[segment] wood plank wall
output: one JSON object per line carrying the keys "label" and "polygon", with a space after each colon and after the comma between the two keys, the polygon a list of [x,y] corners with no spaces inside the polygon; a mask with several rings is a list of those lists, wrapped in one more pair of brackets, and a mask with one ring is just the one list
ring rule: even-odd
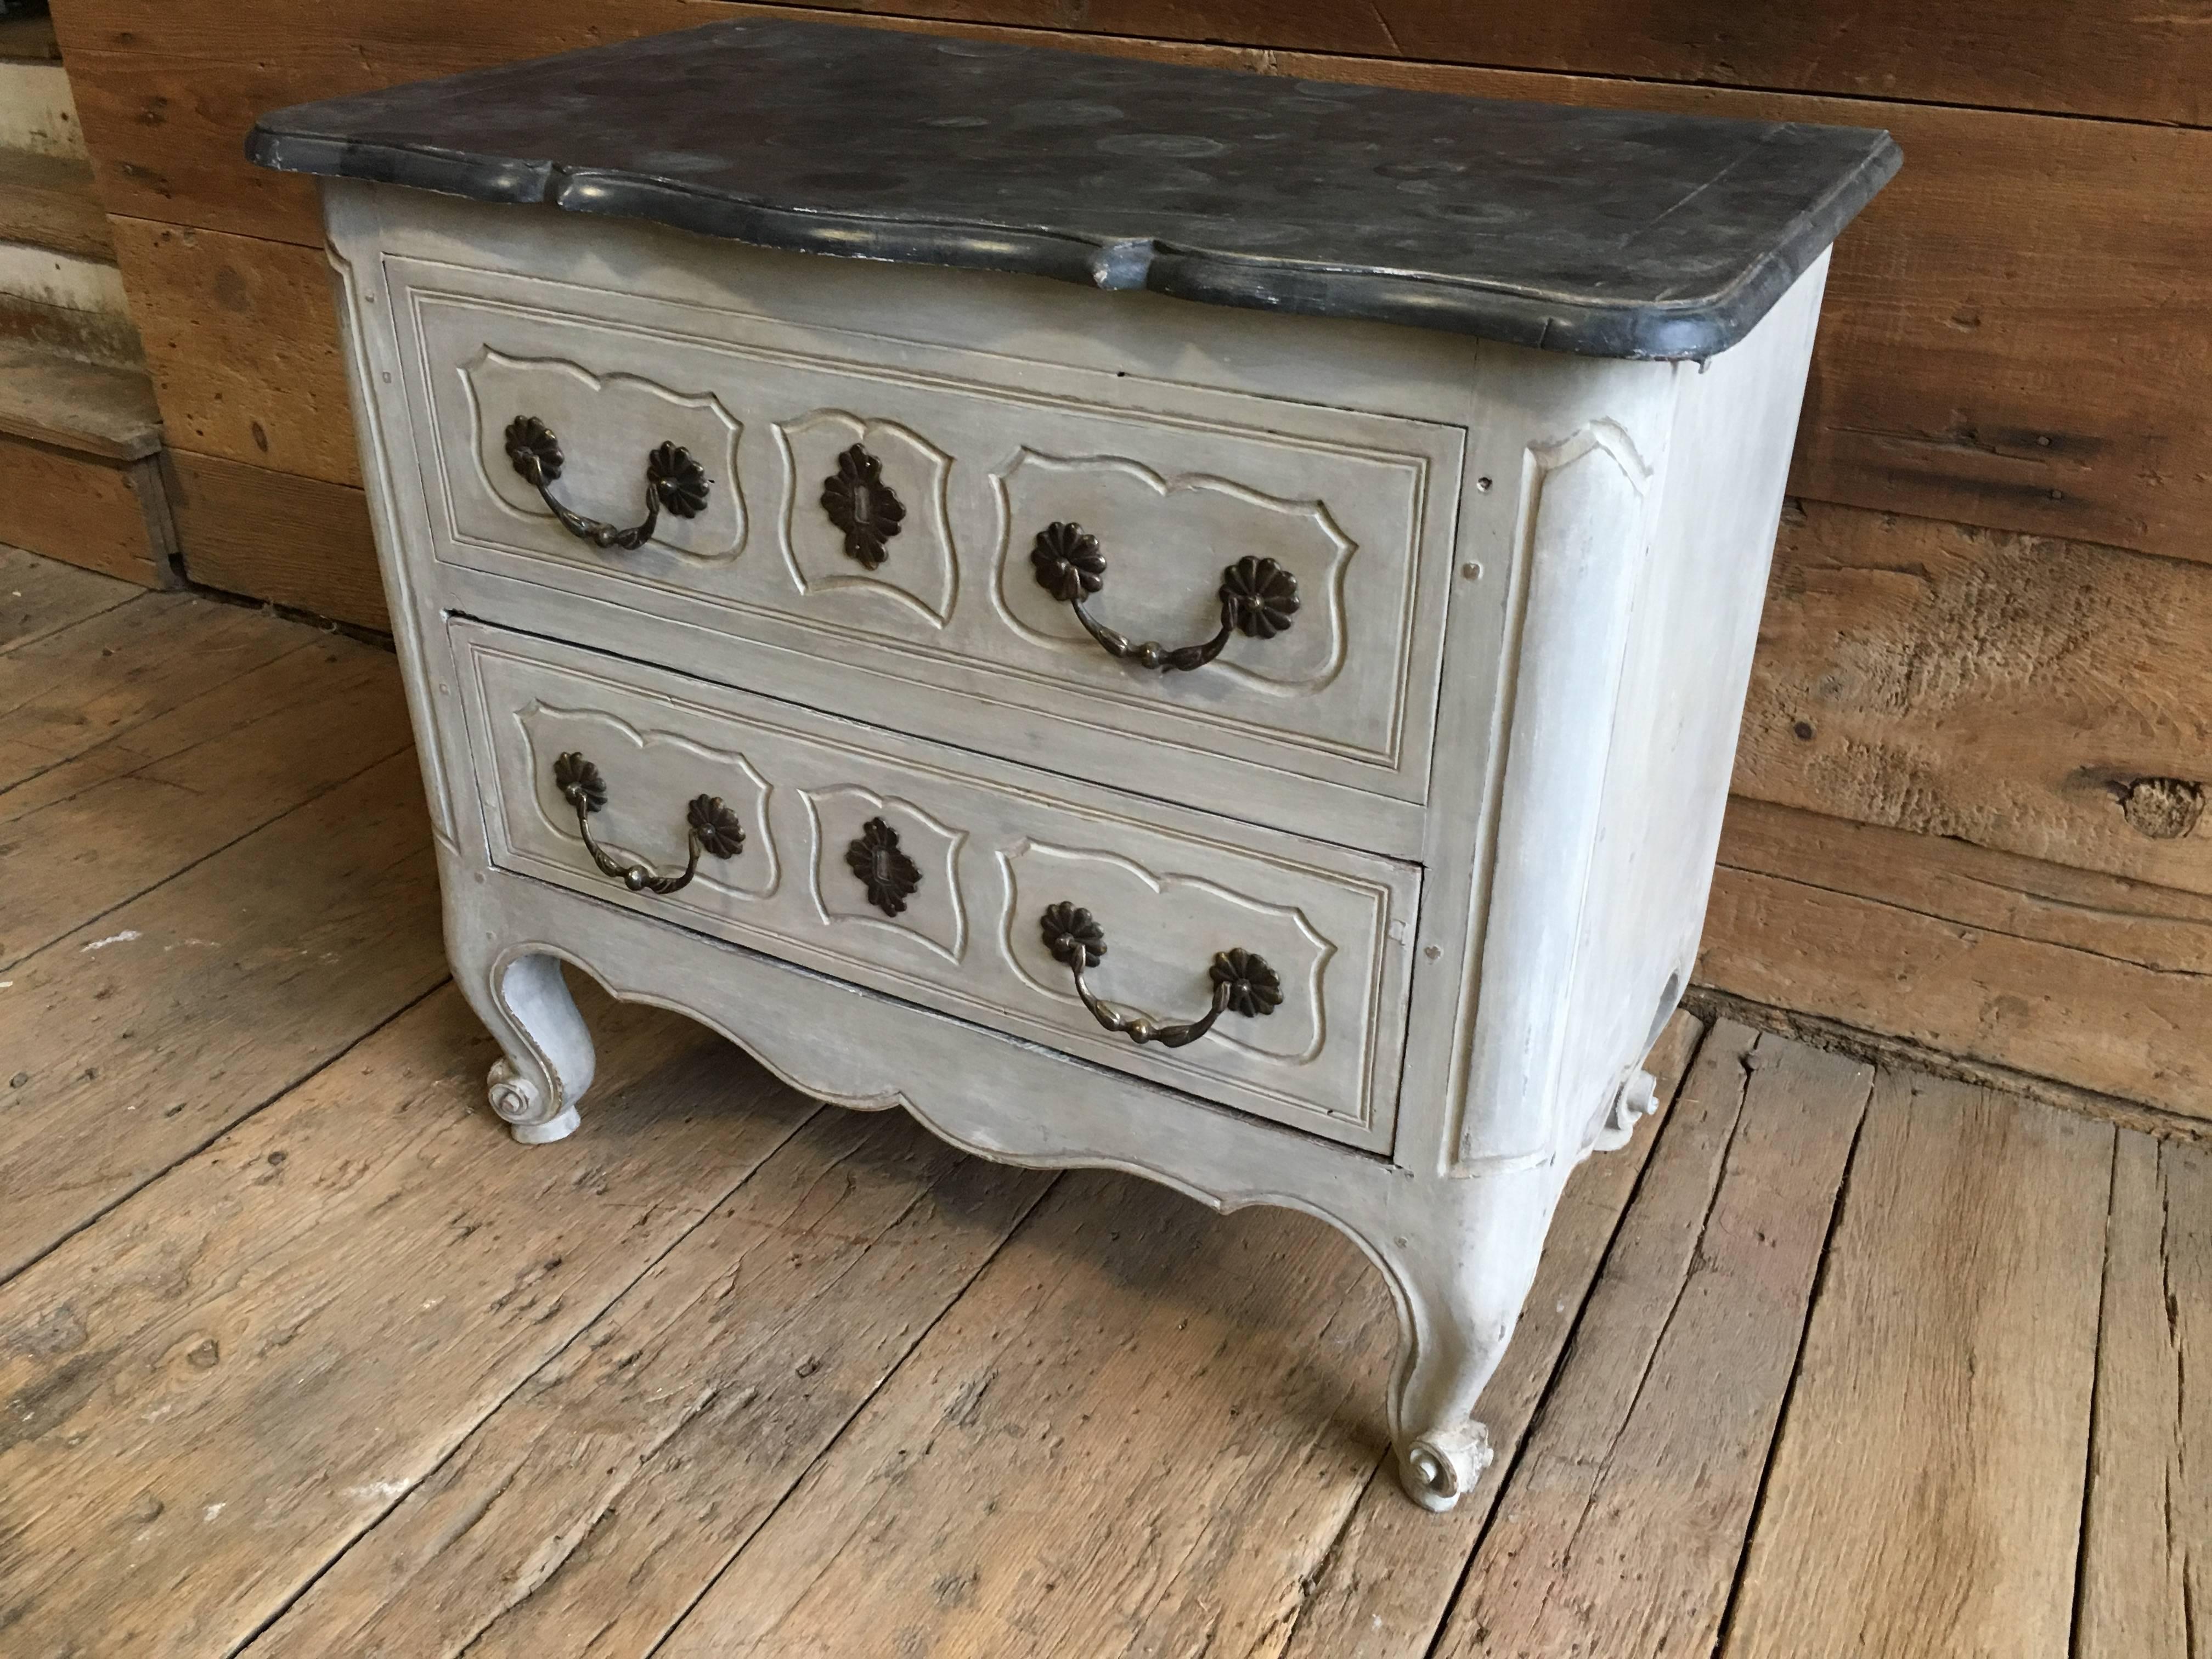
{"label": "wood plank wall", "polygon": [[2125,1106],[2212,1121],[2212,827],[2201,823],[2212,672],[2212,29],[2203,6],[2030,0],[1994,10],[1883,0],[1769,9],[1705,0],[1474,7],[1439,0],[882,0],[829,11],[700,0],[370,0],[317,8],[284,0],[53,0],[58,26],[175,456],[186,568],[201,581],[372,626],[382,623],[310,185],[250,168],[240,146],[258,112],[283,104],[738,15],[817,15],[1304,76],[1566,102],[1887,126],[1905,146],[1906,169],[1839,246],[1794,471],[1700,981],[1716,990],[1977,1066],[2017,1069]]}

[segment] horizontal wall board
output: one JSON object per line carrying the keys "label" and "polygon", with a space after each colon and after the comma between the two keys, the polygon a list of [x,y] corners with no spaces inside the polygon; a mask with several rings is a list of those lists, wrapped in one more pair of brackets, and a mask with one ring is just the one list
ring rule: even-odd
{"label": "horizontal wall board", "polygon": [[[1906,168],[1838,245],[1792,487],[1808,496],[2201,558],[2212,556],[2212,430],[2201,417],[2201,388],[2212,376],[2203,248],[2212,241],[2212,131],[1873,100],[1028,31],[1018,38],[1188,61],[1510,98],[1891,128],[1905,147]],[[144,0],[84,0],[64,14],[64,34],[111,212],[306,244],[319,238],[310,187],[252,168],[240,148],[255,116],[271,106],[523,56],[504,9],[416,0],[304,13],[276,0],[155,7]],[[716,17],[799,10],[643,0],[611,13],[578,0],[550,0],[535,16],[526,49],[532,54]],[[195,436],[200,448],[350,482],[347,477]],[[204,272],[177,274],[204,305]]]}
{"label": "horizontal wall board", "polygon": [[1837,244],[1792,475],[1792,492],[1817,499],[2212,561],[2212,425],[2203,418],[2203,386],[2212,380],[2212,274],[2202,251],[2212,243],[2212,132],[1961,109],[1576,77],[1387,64],[1278,54],[1280,73],[1346,76],[1495,96],[1741,118],[1886,126],[1904,147],[1905,168]]}
{"label": "horizontal wall board", "polygon": [[[103,366],[143,372],[143,360],[137,331],[124,310],[88,307],[13,291],[5,287],[5,272],[0,272],[0,351],[12,356],[24,352],[67,356]],[[112,267],[101,267],[112,280],[114,273]]]}
{"label": "horizontal wall board", "polygon": [[87,147],[72,103],[69,78],[55,63],[11,53],[0,54],[0,148],[43,155],[84,159]]}
{"label": "horizontal wall board", "polygon": [[147,586],[169,586],[167,544],[151,461],[118,463],[0,434],[0,542]]}
{"label": "horizontal wall board", "polygon": [[1930,6],[1911,0],[1833,0],[1820,5],[1746,5],[1725,0],[1670,0],[1670,3],[1469,7],[1457,0],[1376,0],[1358,6],[1322,0],[824,0],[839,9],[878,16],[899,14],[945,20],[1363,56],[2103,116],[2184,125],[2212,124],[2212,42],[2203,11],[2188,6],[2141,7],[2109,0],[2035,0],[1995,8]]}
{"label": "horizontal wall board", "polygon": [[359,487],[327,483],[185,451],[171,454],[172,500],[186,576],[192,581],[381,631],[391,629],[364,494]]}
{"label": "horizontal wall board", "polygon": [[1695,981],[1734,995],[2198,1120],[2212,1119],[2212,1055],[2203,1034],[2212,1026],[2212,899],[1928,837],[1736,799],[1731,803]]}
{"label": "horizontal wall board", "polygon": [[0,147],[0,239],[86,258],[112,260],[112,245],[94,186],[89,161],[81,158],[43,155]]}
{"label": "horizontal wall board", "polygon": [[0,344],[0,433],[117,461],[139,459],[159,453],[163,435],[153,391],[146,374],[33,348]]}
{"label": "horizontal wall board", "polygon": [[140,330],[169,443],[325,482],[358,485],[360,471],[339,348],[331,279],[323,250],[121,217],[111,221],[133,314]]}
{"label": "horizontal wall board", "polygon": [[1992,532],[1819,503],[1795,503],[1785,514],[1765,611],[1734,785],[1739,795],[2212,894],[2212,822],[2203,812],[2212,760],[2212,568],[2101,546]]}

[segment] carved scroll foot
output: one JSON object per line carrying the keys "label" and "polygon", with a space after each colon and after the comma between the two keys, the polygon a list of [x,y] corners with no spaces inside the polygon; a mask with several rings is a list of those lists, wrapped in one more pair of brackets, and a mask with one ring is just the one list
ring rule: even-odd
{"label": "carved scroll foot", "polygon": [[511,957],[486,947],[480,952],[459,948],[449,932],[449,953],[453,959],[458,983],[502,1050],[487,1076],[487,1102],[520,1143],[536,1146],[563,1139],[580,1127],[577,1104],[592,1082],[596,1055],[588,1030],[568,992],[558,958],[537,952]]}
{"label": "carved scroll foot", "polygon": [[519,1073],[505,1058],[494,1061],[487,1078],[487,1099],[495,1113],[509,1124],[511,1133],[517,1141],[527,1145],[546,1144],[566,1138],[580,1127],[580,1115],[572,1104],[547,1117],[544,1112],[544,1091]]}
{"label": "carved scroll foot", "polygon": [[1398,1476],[1408,1498],[1432,1513],[1450,1510],[1474,1489],[1494,1458],[1489,1434],[1474,1415],[1480,1396],[1506,1351],[1535,1273],[1546,1226],[1557,1194],[1557,1176],[1538,1167],[1469,1178],[1448,1179],[1401,1206],[1387,1246],[1377,1252],[1398,1295],[1402,1339],[1390,1396],[1390,1419]]}
{"label": "carved scroll foot", "polygon": [[1495,1455],[1487,1430],[1481,1423],[1471,1420],[1418,1437],[1398,1449],[1397,1464],[1401,1487],[1413,1501],[1434,1513],[1451,1510],[1491,1464]]}

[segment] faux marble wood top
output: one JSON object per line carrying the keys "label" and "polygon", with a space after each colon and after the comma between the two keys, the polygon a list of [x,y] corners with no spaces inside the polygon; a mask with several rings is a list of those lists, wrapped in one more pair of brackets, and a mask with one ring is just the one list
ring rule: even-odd
{"label": "faux marble wood top", "polygon": [[986,268],[1241,307],[1411,324],[1576,353],[1626,357],[1703,358],[1739,341],[1899,166],[1899,149],[1882,131],[1576,108],[1287,79],[830,24],[727,22],[276,112],[254,130],[248,153],[270,167],[395,182],[475,198],[635,217],[768,246],[880,259]]}

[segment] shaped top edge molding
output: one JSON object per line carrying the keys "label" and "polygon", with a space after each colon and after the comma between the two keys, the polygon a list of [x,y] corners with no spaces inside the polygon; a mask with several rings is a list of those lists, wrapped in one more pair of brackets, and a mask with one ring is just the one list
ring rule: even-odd
{"label": "shaped top edge molding", "polygon": [[1410,325],[1586,356],[1702,360],[1740,341],[1899,168],[1902,153],[1881,131],[1568,106],[1308,81],[840,24],[728,21],[280,110],[264,117],[246,142],[250,158],[275,169],[395,183],[475,198],[641,219],[772,248],[1014,272],[1235,307]]}

